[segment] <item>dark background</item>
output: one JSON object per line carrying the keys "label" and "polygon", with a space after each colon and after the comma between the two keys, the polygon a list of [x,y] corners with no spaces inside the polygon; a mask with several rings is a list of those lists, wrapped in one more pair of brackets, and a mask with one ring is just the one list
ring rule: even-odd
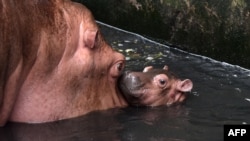
{"label": "dark background", "polygon": [[135,32],[147,37],[168,45],[174,47],[193,53],[210,57],[217,60],[244,67],[250,69],[250,1],[248,0],[168,0],[74,0],[80,2],[90,9],[97,20],[129,31]]}

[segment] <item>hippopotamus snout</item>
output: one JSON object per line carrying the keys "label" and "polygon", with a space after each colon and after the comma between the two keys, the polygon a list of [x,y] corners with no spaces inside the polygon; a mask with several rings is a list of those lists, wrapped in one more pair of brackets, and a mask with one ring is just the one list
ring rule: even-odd
{"label": "hippopotamus snout", "polygon": [[141,86],[142,81],[141,80],[139,76],[134,74],[133,72],[129,71],[125,71],[122,75],[119,80],[120,81],[119,86],[123,87],[124,86],[129,87],[127,88],[133,89],[133,88]]}
{"label": "hippopotamus snout", "polygon": [[129,71],[125,71],[121,76],[118,81],[118,86],[123,93],[125,98],[129,101],[132,101],[131,97],[132,98],[140,97],[140,95],[136,93],[135,92],[135,91],[140,89],[144,85],[139,76],[134,73],[135,72]]}

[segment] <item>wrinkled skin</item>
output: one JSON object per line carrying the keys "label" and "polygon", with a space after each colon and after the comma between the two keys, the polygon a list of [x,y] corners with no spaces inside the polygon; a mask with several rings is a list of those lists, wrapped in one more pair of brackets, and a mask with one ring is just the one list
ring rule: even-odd
{"label": "wrinkled skin", "polygon": [[89,10],[80,4],[65,0],[1,0],[0,3],[0,98],[0,125],[4,125],[8,121],[36,123],[52,121],[74,117],[82,115],[94,110],[101,110],[110,108],[127,106],[127,103],[119,91],[116,84],[124,65],[124,56],[116,52],[103,40],[95,21]]}
{"label": "wrinkled skin", "polygon": [[151,106],[168,105],[172,105],[174,104],[183,102],[186,98],[186,93],[191,91],[193,85],[192,81],[188,79],[182,80],[178,78],[172,73],[168,71],[168,67],[166,66],[162,69],[153,69],[153,67],[149,66],[144,69],[143,72],[125,72],[122,76],[119,81],[119,86],[123,94],[129,103],[130,104],[136,106]]}

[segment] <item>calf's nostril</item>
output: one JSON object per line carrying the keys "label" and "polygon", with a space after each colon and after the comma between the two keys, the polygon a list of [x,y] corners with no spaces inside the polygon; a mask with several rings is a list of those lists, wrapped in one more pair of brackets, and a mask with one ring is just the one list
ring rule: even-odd
{"label": "calf's nostril", "polygon": [[126,71],[122,73],[124,74],[122,75],[127,75],[132,71]]}

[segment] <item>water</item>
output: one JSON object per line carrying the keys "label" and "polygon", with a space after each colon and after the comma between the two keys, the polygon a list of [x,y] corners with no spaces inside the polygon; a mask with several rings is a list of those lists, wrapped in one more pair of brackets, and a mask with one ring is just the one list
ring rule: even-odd
{"label": "water", "polygon": [[194,82],[194,87],[187,100],[183,105],[169,107],[163,106],[151,108],[150,107],[144,108],[135,107],[117,108],[104,111],[96,111],[84,116],[76,118],[49,123],[41,124],[8,123],[4,128],[0,128],[0,141],[43,141],[47,140],[56,141],[149,141],[223,141],[223,124],[250,124],[250,71],[240,67],[221,62],[216,61],[209,58],[185,52],[162,45],[146,39],[141,36],[100,24],[102,32],[109,43],[116,49],[126,55],[127,63],[125,68],[140,71],[147,65],[152,65],[155,67],[162,67],[167,64],[170,69],[182,78],[189,78]]}

